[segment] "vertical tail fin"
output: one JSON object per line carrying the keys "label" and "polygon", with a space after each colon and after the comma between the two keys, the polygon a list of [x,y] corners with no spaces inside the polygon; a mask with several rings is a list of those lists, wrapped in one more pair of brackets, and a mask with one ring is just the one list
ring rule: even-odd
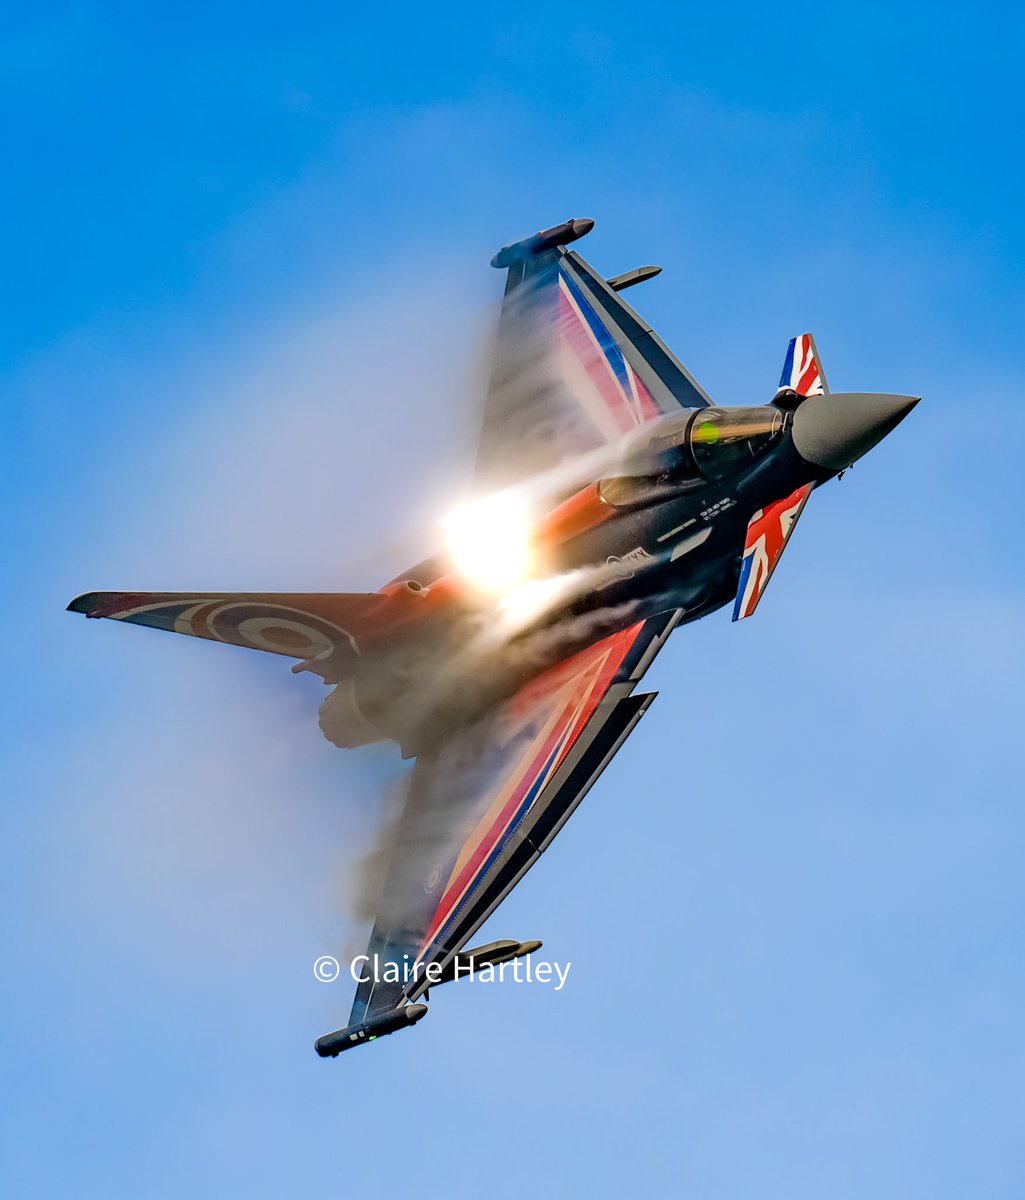
{"label": "vertical tail fin", "polygon": [[821,395],[829,390],[824,371],[813,335],[808,332],[791,339],[788,348],[780,380],[779,391],[792,390],[803,396]]}

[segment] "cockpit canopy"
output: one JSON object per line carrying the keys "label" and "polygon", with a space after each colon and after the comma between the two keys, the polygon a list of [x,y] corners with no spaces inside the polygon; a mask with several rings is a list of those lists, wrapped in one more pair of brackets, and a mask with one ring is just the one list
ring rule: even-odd
{"label": "cockpit canopy", "polygon": [[641,435],[640,440],[630,447],[615,475],[603,479],[599,486],[601,496],[608,503],[621,507],[645,504],[668,498],[740,470],[763,452],[783,432],[786,416],[773,405],[727,409],[711,407],[688,411],[659,422]]}

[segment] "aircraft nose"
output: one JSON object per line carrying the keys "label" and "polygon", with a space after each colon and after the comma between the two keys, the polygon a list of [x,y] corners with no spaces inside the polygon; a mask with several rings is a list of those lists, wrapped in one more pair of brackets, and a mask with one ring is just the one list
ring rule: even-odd
{"label": "aircraft nose", "polygon": [[897,426],[919,401],[920,397],[887,394],[833,393],[807,398],[795,411],[792,429],[793,442],[798,452],[808,463],[832,471],[840,471],[864,455]]}

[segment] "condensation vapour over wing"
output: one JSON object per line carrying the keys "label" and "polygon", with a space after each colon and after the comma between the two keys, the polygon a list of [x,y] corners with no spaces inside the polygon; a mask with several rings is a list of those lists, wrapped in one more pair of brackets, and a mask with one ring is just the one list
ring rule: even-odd
{"label": "condensation vapour over wing", "polygon": [[[440,517],[478,488],[471,484],[478,429],[473,413],[487,387],[498,307],[467,301],[464,281],[438,267],[415,273],[430,280],[429,294],[376,281],[357,298],[326,297],[261,329],[244,329],[230,344],[193,349],[187,369],[171,372],[140,362],[130,382],[148,395],[150,440],[136,439],[131,454],[97,472],[92,503],[109,516],[100,531],[87,523],[67,573],[74,591],[86,586],[179,590],[340,591],[373,590],[440,546]],[[282,660],[113,626],[97,633],[156,688],[167,671],[188,712],[216,728],[219,714],[205,709],[201,693],[217,679],[217,695],[233,709],[231,746],[203,743],[199,779],[231,775],[234,794],[252,796],[249,829],[259,835],[261,808],[278,804],[255,769],[271,728],[289,764],[290,803],[329,816],[337,838],[334,916],[324,931],[332,938],[340,905],[350,921],[366,922],[374,911],[407,769],[392,746],[340,753],[318,738],[315,717],[325,689],[312,677],[293,678]],[[623,445],[596,440],[589,449],[536,463],[521,459],[516,436],[509,436],[507,460],[534,514],[611,466]],[[510,432],[528,416],[512,400],[535,392],[540,377],[550,392],[570,389],[546,328],[524,341],[520,378],[504,367]],[[192,796],[190,838],[201,841],[217,816],[217,796]],[[123,713],[117,739],[120,745],[146,741],[149,718],[142,712]],[[548,648],[524,639],[509,651],[525,669],[545,658]],[[263,700],[250,724],[246,713],[256,690]],[[580,446],[567,416],[565,445]],[[250,728],[254,754],[239,753]],[[600,630],[603,613],[581,618]],[[482,747],[471,769],[487,768]],[[299,857],[281,872],[304,870]],[[159,837],[143,853],[159,855]],[[135,810],[131,822],[146,824],[146,815]]]}
{"label": "condensation vapour over wing", "polygon": [[485,494],[518,484],[543,504],[601,473],[616,458],[627,431],[611,425],[596,382],[609,367],[596,344],[581,330],[563,295],[560,272],[554,258],[533,269],[522,282],[507,291],[491,345],[487,387],[480,395],[482,436],[474,474],[475,493]]}
{"label": "condensation vapour over wing", "polygon": [[[432,548],[436,521],[460,493],[472,428],[472,354],[491,315],[466,298],[462,281],[432,263],[429,295],[410,290],[408,282],[374,283],[357,297],[322,296],[299,315],[281,312],[273,323],[242,329],[230,343],[190,345],[180,368],[168,370],[166,348],[115,373],[117,385],[145,398],[145,432],[120,437],[105,460],[94,464],[86,488],[90,503],[67,516],[71,531],[53,590],[58,601],[88,588],[331,591],[372,590]],[[213,890],[236,898],[252,887],[252,861],[261,859],[283,896],[309,896],[311,886],[335,895],[312,948],[340,946],[339,907],[354,918],[367,915],[357,871],[406,769],[391,746],[345,755],[326,744],[316,727],[324,687],[314,677],[290,675],[286,659],[106,622],[72,630],[91,652],[91,695],[117,689],[107,717],[82,753],[84,782],[106,763],[103,797],[83,812],[82,845],[95,843],[99,857],[123,856],[126,876],[150,879],[186,927],[192,895],[205,914],[214,910],[202,887],[182,891],[168,872],[168,854],[180,868],[187,844],[221,856]],[[127,831],[119,842],[99,844],[97,830],[109,826]],[[186,782],[177,798],[165,775],[174,767]],[[240,821],[251,857],[231,848]],[[291,813],[288,837],[280,837],[284,813]],[[310,884],[318,868],[330,875]]]}

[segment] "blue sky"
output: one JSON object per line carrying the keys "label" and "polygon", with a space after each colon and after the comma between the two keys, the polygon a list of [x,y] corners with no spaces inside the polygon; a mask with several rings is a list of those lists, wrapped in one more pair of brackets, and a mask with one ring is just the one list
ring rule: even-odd
{"label": "blue sky", "polygon": [[[2,57],[5,261],[2,372],[5,626],[3,904],[4,1193],[16,1197],[334,1194],[429,1185],[458,1196],[667,1194],[811,1197],[1021,1195],[1025,898],[1020,772],[1025,575],[1015,549],[1021,487],[1025,243],[1020,142],[1022,18],[1002,6],[644,7],[391,8],[178,6],[165,12],[81,3],[7,21]],[[594,216],[587,256],[610,275],[650,261],[667,268],[636,302],[711,393],[724,403],[755,403],[771,395],[789,336],[814,330],[833,386],[922,393],[914,416],[850,475],[817,494],[755,620],[733,627],[724,613],[678,634],[648,677],[662,695],[551,852],[487,927],[493,936],[543,937],[553,957],[574,962],[566,989],[449,987],[416,1031],[331,1063],[314,1057],[312,1039],[345,1020],[349,990],[312,979],[312,958],[348,946],[347,890],[394,760],[340,755],[316,731],[317,682],[293,677],[276,661],[66,616],[67,600],[92,587],[358,590],[415,557],[424,528],[458,487],[482,350],[502,282],[486,263],[499,244],[570,216]]]}

